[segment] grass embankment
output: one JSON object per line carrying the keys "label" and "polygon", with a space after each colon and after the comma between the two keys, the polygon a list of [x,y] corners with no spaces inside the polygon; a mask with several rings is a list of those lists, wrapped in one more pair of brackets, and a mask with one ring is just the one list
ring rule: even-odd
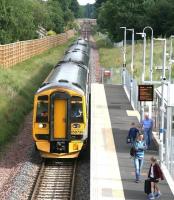
{"label": "grass embankment", "polygon": [[[103,38],[101,36],[95,35],[96,44],[99,49],[100,61],[100,65],[105,68],[113,68],[114,71],[117,71],[117,73],[113,73],[117,76],[112,78],[118,83],[118,75],[120,75],[118,71],[122,67],[123,61],[123,48],[121,47],[114,47]],[[161,70],[156,70],[156,66],[162,66],[163,52],[163,43],[159,41],[154,41],[154,57],[153,76],[153,80],[160,80],[161,72],[162,74]],[[134,76],[139,83],[141,79],[142,68],[143,46],[142,41],[140,41],[135,44],[134,69]],[[149,80],[149,76],[150,48],[150,41],[148,41],[146,52],[146,80]],[[131,49],[131,45],[127,45],[126,56],[127,69],[130,71],[131,58],[131,54],[132,50]],[[169,42],[168,40],[167,51],[168,53],[169,51]],[[174,77],[174,70],[172,70],[172,77]],[[166,70],[166,76],[168,76],[168,70]],[[168,66],[168,62],[165,64]],[[168,61],[168,57],[167,60]]]}
{"label": "grass embankment", "polygon": [[72,41],[72,39],[65,44],[49,50],[24,62],[20,63],[9,69],[4,69],[0,68],[0,149],[9,141],[18,133],[18,130],[24,119],[24,116],[29,113],[32,109],[33,105],[33,96],[36,91],[41,84],[47,76],[53,67],[60,59],[63,55],[65,50]]}

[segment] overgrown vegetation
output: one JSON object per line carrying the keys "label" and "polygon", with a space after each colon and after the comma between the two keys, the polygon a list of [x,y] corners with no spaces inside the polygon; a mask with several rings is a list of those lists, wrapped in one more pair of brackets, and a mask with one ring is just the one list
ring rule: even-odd
{"label": "overgrown vegetation", "polygon": [[71,42],[68,43],[49,50],[40,55],[36,56],[9,69],[0,69],[0,92],[1,96],[0,101],[0,147],[5,144],[15,136],[24,119],[24,116],[29,113],[32,109],[33,105],[33,96],[36,91],[41,84],[48,75],[49,72],[62,56],[65,50]]}
{"label": "overgrown vegetation", "polygon": [[79,5],[77,0],[22,0],[0,0],[0,44],[4,44],[24,40],[33,39],[38,37],[37,30],[41,27],[45,28],[47,31],[51,30],[57,32],[55,33],[60,33],[65,31],[75,26],[74,22],[74,18],[79,16]]}
{"label": "overgrown vegetation", "polygon": [[[164,36],[168,37],[174,33],[174,25],[173,21],[174,17],[174,0],[128,0],[130,1],[124,0],[97,0],[96,3],[97,13],[96,11],[97,17],[97,21],[101,32],[107,33],[111,39],[115,41],[119,41],[123,39],[123,34],[119,27],[124,26],[130,28],[134,28],[136,32],[141,32],[145,26],[151,26],[154,30],[154,37],[160,36]],[[127,37],[131,39],[131,34],[132,33],[128,32]]]}
{"label": "overgrown vegetation", "polygon": [[[113,47],[103,36],[95,35],[96,42],[97,46],[99,49],[100,61],[100,65],[105,68],[113,68],[114,70],[118,70],[122,68],[123,60],[123,56],[122,47]],[[139,83],[141,80],[142,66],[143,46],[142,41],[137,41],[135,45],[134,69],[134,76]],[[160,80],[161,72],[161,70],[157,70],[157,67],[162,66],[163,52],[162,42],[157,41],[154,44],[154,57],[153,76],[154,80]],[[149,80],[149,76],[150,48],[150,41],[149,41],[147,46],[146,55],[146,80]],[[131,54],[132,52],[131,45],[127,45],[126,57],[127,69],[130,73]],[[172,78],[174,78],[174,70],[172,70]],[[166,70],[166,75],[168,78],[168,70]],[[168,60],[167,58],[167,64],[165,65],[169,66]],[[169,50],[169,41],[168,43],[168,52]]]}

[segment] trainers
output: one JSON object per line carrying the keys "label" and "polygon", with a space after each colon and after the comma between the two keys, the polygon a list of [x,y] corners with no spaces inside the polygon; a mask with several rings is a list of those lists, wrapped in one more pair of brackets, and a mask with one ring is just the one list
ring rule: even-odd
{"label": "trainers", "polygon": [[154,200],[155,198],[153,194],[154,193],[150,193],[148,196],[148,200]]}
{"label": "trainers", "polygon": [[161,194],[162,193],[158,192],[155,194],[155,198],[158,198],[156,199],[160,198]]}
{"label": "trainers", "polygon": [[135,183],[139,183],[139,180],[135,180]]}
{"label": "trainers", "polygon": [[154,200],[155,199],[154,195],[153,197],[148,197],[148,200]]}

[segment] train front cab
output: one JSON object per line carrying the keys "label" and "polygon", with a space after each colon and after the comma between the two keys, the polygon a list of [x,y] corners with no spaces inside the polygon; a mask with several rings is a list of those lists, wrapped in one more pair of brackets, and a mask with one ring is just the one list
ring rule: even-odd
{"label": "train front cab", "polygon": [[33,137],[36,142],[36,147],[40,152],[42,157],[59,158],[73,158],[78,157],[79,153],[83,146],[83,145],[87,138],[87,132],[88,126],[87,118],[88,112],[87,114],[86,101],[85,96],[78,96],[75,92],[63,91],[49,91],[39,94],[35,96],[34,104],[33,127]]}

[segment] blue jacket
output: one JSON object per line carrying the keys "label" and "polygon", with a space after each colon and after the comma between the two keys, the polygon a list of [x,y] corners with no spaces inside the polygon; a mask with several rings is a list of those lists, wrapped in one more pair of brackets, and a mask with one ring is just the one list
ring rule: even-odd
{"label": "blue jacket", "polygon": [[143,139],[143,141],[138,141],[136,140],[133,144],[133,145],[135,149],[135,158],[138,158],[143,159],[144,157],[144,152],[147,148],[146,143]]}
{"label": "blue jacket", "polygon": [[132,139],[131,140],[131,144],[132,143],[135,141],[137,134],[139,131],[137,128],[133,127],[131,128],[130,129],[128,134],[128,138]]}

